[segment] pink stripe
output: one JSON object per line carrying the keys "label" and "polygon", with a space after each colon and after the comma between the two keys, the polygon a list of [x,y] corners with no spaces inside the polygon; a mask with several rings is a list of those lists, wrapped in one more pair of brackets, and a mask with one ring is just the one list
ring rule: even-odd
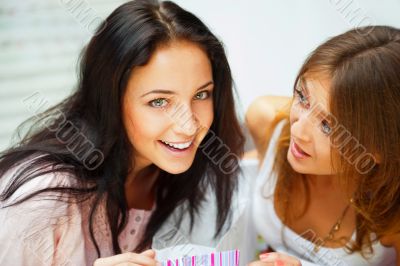
{"label": "pink stripe", "polygon": [[214,253],[212,253],[211,256],[211,266],[214,266]]}
{"label": "pink stripe", "polygon": [[220,266],[224,265],[222,263],[222,252],[220,252]]}
{"label": "pink stripe", "polygon": [[172,266],[170,259],[169,261],[168,259],[167,266]]}
{"label": "pink stripe", "polygon": [[192,266],[195,266],[195,256],[192,256]]}
{"label": "pink stripe", "polygon": [[238,256],[239,258],[238,250],[235,250],[235,266],[238,266],[239,264],[239,259]]}

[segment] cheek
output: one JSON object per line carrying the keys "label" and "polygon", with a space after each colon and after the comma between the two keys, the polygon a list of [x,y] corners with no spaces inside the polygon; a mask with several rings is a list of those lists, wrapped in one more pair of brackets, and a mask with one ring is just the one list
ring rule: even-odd
{"label": "cheek", "polygon": [[299,115],[299,107],[294,103],[292,103],[290,110],[289,119],[291,124],[293,124],[294,121],[298,119]]}
{"label": "cheek", "polygon": [[207,102],[203,102],[195,103],[193,107],[194,108],[193,112],[195,113],[199,123],[201,127],[207,128],[208,129],[211,125],[213,121],[214,118],[213,103],[212,101],[205,101]]}
{"label": "cheek", "polygon": [[335,170],[335,163],[334,159],[331,154],[332,148],[330,141],[330,139],[324,136],[325,139],[319,141],[317,147],[317,151],[318,155],[316,164],[319,172],[321,174],[325,174],[329,175],[336,174],[338,170]]}
{"label": "cheek", "polygon": [[318,145],[316,145],[317,153],[318,157],[317,157],[321,164],[327,165],[328,163],[330,166],[331,162],[331,144],[329,138],[328,138],[324,136],[320,138],[317,138],[315,143]]}
{"label": "cheek", "polygon": [[134,147],[138,147],[142,146],[148,142],[145,141],[152,141],[157,140],[167,126],[168,119],[163,115],[159,114],[160,110],[146,110],[146,108],[137,108],[129,110],[124,118],[124,121],[128,136],[131,142]]}

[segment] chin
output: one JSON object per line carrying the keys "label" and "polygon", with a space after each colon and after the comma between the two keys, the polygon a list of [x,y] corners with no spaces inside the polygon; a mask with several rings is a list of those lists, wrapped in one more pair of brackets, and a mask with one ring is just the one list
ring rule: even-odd
{"label": "chin", "polygon": [[168,164],[167,162],[167,165],[160,165],[159,168],[171,174],[180,174],[185,172],[190,168],[191,164],[185,165],[187,164],[178,164],[180,165]]}
{"label": "chin", "polygon": [[300,167],[290,164],[293,170],[298,173],[303,174],[308,174],[308,173],[305,169],[301,169]]}
{"label": "chin", "polygon": [[287,159],[290,165],[295,172],[302,174],[310,174],[308,170],[307,172],[307,167],[303,166],[305,165],[298,162],[288,154],[287,157]]}
{"label": "chin", "polygon": [[288,153],[287,158],[288,161],[290,165],[294,171],[301,174],[314,175],[333,175],[338,173],[334,171],[333,170],[333,169],[329,170],[328,168],[330,168],[327,166],[314,164],[311,162],[306,163],[297,161],[296,159],[292,157],[292,155]]}

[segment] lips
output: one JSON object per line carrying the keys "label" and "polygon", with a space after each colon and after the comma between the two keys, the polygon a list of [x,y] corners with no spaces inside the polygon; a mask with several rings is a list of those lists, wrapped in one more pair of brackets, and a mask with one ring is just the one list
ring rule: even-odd
{"label": "lips", "polygon": [[311,156],[302,149],[292,140],[292,145],[291,143],[290,149],[292,153],[294,156],[295,157],[299,159],[303,159]]}

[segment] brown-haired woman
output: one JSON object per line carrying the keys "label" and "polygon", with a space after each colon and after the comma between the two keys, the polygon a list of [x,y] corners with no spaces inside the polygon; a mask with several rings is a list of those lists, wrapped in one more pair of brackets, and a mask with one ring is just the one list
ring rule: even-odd
{"label": "brown-haired woman", "polygon": [[400,103],[400,29],[384,26],[372,26],[352,30],[331,39],[318,47],[308,58],[300,70],[295,82],[293,99],[282,97],[261,97],[251,105],[246,115],[247,123],[256,145],[261,164],[253,203],[253,219],[258,232],[262,235],[273,252],[262,254],[260,260],[250,265],[396,265],[396,257],[400,252]]}

